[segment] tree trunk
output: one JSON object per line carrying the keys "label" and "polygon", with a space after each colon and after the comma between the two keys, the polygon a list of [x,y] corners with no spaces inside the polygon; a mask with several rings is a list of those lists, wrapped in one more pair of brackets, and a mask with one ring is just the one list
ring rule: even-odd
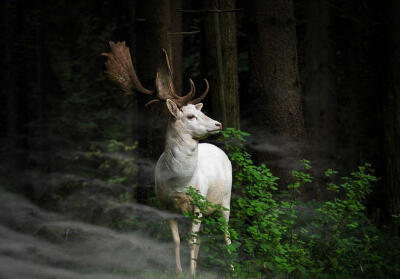
{"label": "tree trunk", "polygon": [[[140,121],[140,116],[138,106],[138,98],[135,94],[131,99],[130,110],[126,115],[126,120],[127,134],[131,136],[133,142],[139,142],[139,135],[140,131],[139,127]],[[137,30],[136,21],[136,0],[129,0],[127,4],[128,11],[127,20],[129,23],[129,43],[127,44],[131,50],[136,50],[136,34]],[[134,180],[131,190],[134,197],[136,193],[139,183],[139,158],[133,162],[132,167],[135,171],[132,173]],[[131,52],[131,56],[133,61],[133,65],[136,65],[136,52]]]}
{"label": "tree trunk", "polygon": [[[138,8],[137,35],[136,46],[137,50],[136,57],[137,63],[136,67],[141,80],[147,88],[154,88],[154,82],[156,75],[157,68],[161,58],[161,49],[163,48],[167,50],[171,63],[174,76],[176,90],[179,94],[181,90],[182,70],[182,37],[179,35],[170,35],[167,33],[175,33],[180,31],[181,25],[181,17],[176,10],[179,9],[178,2],[165,0],[161,1],[152,0],[144,2],[137,2]],[[149,155],[154,158],[158,158],[164,146],[164,135],[166,114],[160,116],[160,111],[167,111],[159,105],[154,105],[144,109],[143,104],[149,99],[144,96],[139,95],[139,108],[142,117],[140,123],[143,129],[141,135],[148,134],[146,147],[148,147]],[[148,120],[150,115],[153,120]]]}
{"label": "tree trunk", "polygon": [[[212,106],[213,117],[221,121],[227,127],[240,128],[239,100],[238,89],[237,55],[236,36],[236,16],[234,12],[208,12],[205,17],[204,26],[204,32],[205,46],[204,44],[207,76],[210,82],[210,91]],[[204,3],[204,9],[209,10],[231,10],[235,8],[235,0],[206,0]]]}
{"label": "tree trunk", "polygon": [[174,84],[176,91],[179,95],[182,95],[182,73],[183,69],[182,53],[183,35],[179,33],[182,32],[182,13],[176,10],[180,10],[182,5],[181,0],[171,0],[170,3],[170,23],[168,37],[170,53],[170,58],[172,61],[172,66],[174,74]]}
{"label": "tree trunk", "polygon": [[8,173],[13,177],[19,166],[19,159],[18,144],[19,140],[18,133],[18,92],[16,80],[17,71],[15,57],[15,41],[16,5],[16,1],[6,1],[2,3],[3,7],[3,19],[4,53],[4,62],[3,69],[7,69],[4,72],[4,81],[2,93],[7,102],[6,113],[7,125],[6,129],[7,137],[7,148],[8,152],[7,156],[8,166]]}
{"label": "tree trunk", "polygon": [[255,135],[258,140],[254,146],[258,152],[259,161],[266,162],[281,178],[282,183],[290,182],[290,170],[297,165],[298,160],[303,157],[304,141],[305,134],[297,60],[297,49],[296,26],[294,15],[294,7],[291,0],[271,0],[267,1],[251,0],[249,10],[249,35],[250,83],[249,98],[253,101],[250,114],[252,123],[258,130],[266,130],[266,134],[259,133]]}
{"label": "tree trunk", "polygon": [[[131,50],[136,50],[136,34],[137,30],[136,23],[136,0],[130,0],[128,3],[128,7],[129,11],[128,15],[129,25],[129,41],[128,45]],[[129,123],[128,130],[129,128],[129,134],[131,134],[134,140],[138,140],[138,131],[139,119],[138,104],[138,100],[137,96],[132,96],[131,108],[133,112],[127,116],[127,123]],[[131,56],[133,60],[134,65],[136,65],[136,52],[131,52]]]}
{"label": "tree trunk", "polygon": [[[393,0],[392,5],[391,26],[392,52],[390,57],[391,61],[391,87],[386,97],[384,110],[385,114],[385,160],[387,193],[389,202],[389,213],[392,215],[400,215],[400,156],[399,158],[400,150],[400,92],[400,20],[399,16],[400,12],[400,2]],[[394,229],[394,233],[399,234],[399,224],[393,225]]]}
{"label": "tree trunk", "polygon": [[[305,123],[310,141],[313,161],[321,163],[323,168],[332,167],[332,159],[334,159],[336,152],[336,112],[337,104],[335,92],[335,81],[333,72],[334,62],[334,52],[330,33],[331,19],[330,2],[327,0],[308,0],[306,4],[306,18],[307,22],[306,29],[305,60],[305,69],[304,104]],[[325,167],[324,161],[328,163]]]}
{"label": "tree trunk", "polygon": [[38,134],[38,142],[36,147],[38,151],[38,161],[42,171],[49,171],[49,169],[52,165],[51,160],[51,153],[50,149],[51,145],[48,144],[49,133],[46,121],[48,112],[47,97],[48,85],[46,77],[45,68],[46,63],[45,58],[46,27],[45,16],[46,12],[44,8],[45,6],[42,2],[42,0],[37,0],[37,7],[38,15],[37,21],[35,38],[36,44],[35,54],[36,64],[36,89],[39,97],[36,104],[37,119],[36,130]]}
{"label": "tree trunk", "polygon": [[[179,3],[167,0],[158,1],[154,0],[147,1],[136,1],[137,7],[136,60],[137,62],[136,66],[138,74],[143,84],[150,89],[154,88],[154,84],[157,68],[162,57],[161,52],[162,48],[166,49],[170,58],[175,80],[178,94],[180,89],[177,86],[181,86],[182,74],[181,66],[182,38],[178,35],[173,35],[169,36],[168,33],[179,32],[181,18],[176,11],[179,7]],[[141,160],[148,163],[140,166],[139,173],[139,185],[137,193],[137,200],[144,202],[149,196],[149,189],[146,185],[153,184],[154,166],[153,162],[160,156],[163,150],[167,119],[168,119],[167,112],[165,104],[156,104],[144,109],[144,103],[150,99],[139,93],[139,130],[138,135],[141,137],[139,141],[139,148],[143,151]]]}

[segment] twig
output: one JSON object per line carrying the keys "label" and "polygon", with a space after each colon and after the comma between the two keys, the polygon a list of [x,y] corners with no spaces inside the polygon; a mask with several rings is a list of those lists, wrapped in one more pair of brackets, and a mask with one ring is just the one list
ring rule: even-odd
{"label": "twig", "polygon": [[182,32],[169,32],[168,35],[191,35],[200,33],[202,31],[186,31]]}
{"label": "twig", "polygon": [[192,13],[200,13],[205,12],[216,13],[233,12],[237,12],[246,11],[243,9],[229,9],[225,10],[213,9],[208,9],[192,10],[188,10],[178,9],[177,12]]}

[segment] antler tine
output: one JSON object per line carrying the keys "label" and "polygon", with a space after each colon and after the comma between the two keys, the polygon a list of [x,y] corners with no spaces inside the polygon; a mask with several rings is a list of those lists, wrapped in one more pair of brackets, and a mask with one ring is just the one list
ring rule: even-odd
{"label": "antler tine", "polygon": [[150,101],[145,104],[145,107],[147,107],[152,104],[158,102],[162,100],[159,99],[154,99]]}
{"label": "antler tine", "polygon": [[168,99],[177,99],[180,97],[174,93],[173,94],[174,90],[170,90],[173,89],[173,83],[171,86],[171,81],[162,77],[165,75],[160,71],[158,71],[156,75],[156,82],[155,80],[157,90],[156,91],[156,96],[161,100],[165,101]]}
{"label": "antler tine", "polygon": [[164,57],[166,64],[168,72],[168,80],[169,94],[170,94],[172,98],[179,98],[180,96],[175,93],[175,90],[173,82],[173,73],[171,69],[171,66],[168,54],[166,50],[167,49],[162,48],[162,51],[164,55]]}
{"label": "antler tine", "polygon": [[101,55],[108,57],[106,63],[105,61],[106,70],[105,72],[112,81],[119,85],[126,95],[132,95],[134,88],[142,93],[150,95],[154,92],[143,87],[141,83],[136,74],[132,61],[129,49],[130,48],[126,46],[124,41],[115,43],[110,40],[109,44],[111,51],[108,53],[102,53]]}
{"label": "antler tine", "polygon": [[209,91],[209,84],[207,80],[208,79],[204,79],[204,80],[206,84],[206,88],[202,95],[199,97],[195,99],[190,101],[189,104],[196,104],[200,102],[205,98]]}
{"label": "antler tine", "polygon": [[[155,84],[156,82],[156,94],[157,98],[161,101],[165,101],[168,99],[174,100],[181,107],[181,103],[180,101],[181,97],[176,94],[175,91],[173,81],[173,75],[167,51],[164,49],[162,49],[163,59],[159,65],[157,69],[156,79]],[[156,102],[156,100],[152,100],[145,105],[148,106]]]}
{"label": "antler tine", "polygon": [[180,102],[184,105],[188,104],[193,97],[194,97],[196,90],[194,82],[193,83],[192,79],[189,79],[190,85],[190,90],[185,96],[181,97],[179,97]]}

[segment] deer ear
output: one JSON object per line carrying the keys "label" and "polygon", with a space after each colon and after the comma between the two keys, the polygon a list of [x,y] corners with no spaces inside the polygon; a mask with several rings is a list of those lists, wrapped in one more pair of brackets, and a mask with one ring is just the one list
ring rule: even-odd
{"label": "deer ear", "polygon": [[171,114],[177,119],[181,118],[180,117],[180,111],[176,104],[171,100],[169,99],[166,100],[167,107]]}
{"label": "deer ear", "polygon": [[203,107],[203,103],[199,103],[195,105],[195,108],[200,111],[201,111],[202,107]]}

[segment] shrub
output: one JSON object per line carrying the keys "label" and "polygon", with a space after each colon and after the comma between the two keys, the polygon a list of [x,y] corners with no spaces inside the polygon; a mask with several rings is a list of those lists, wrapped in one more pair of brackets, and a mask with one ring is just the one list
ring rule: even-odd
{"label": "shrub", "polygon": [[[300,190],[305,184],[313,182],[313,178],[309,173],[311,166],[309,160],[302,160],[304,170],[291,172],[295,181],[283,189],[278,190],[277,179],[265,165],[255,165],[249,153],[244,148],[245,137],[250,134],[234,129],[228,129],[221,134],[226,150],[233,164],[233,173],[234,177],[233,190],[234,194],[231,203],[231,216],[229,228],[233,245],[227,249],[221,249],[222,244],[217,245],[216,239],[223,244],[222,237],[218,238],[226,228],[223,218],[219,215],[212,217],[200,217],[206,228],[201,234],[203,239],[209,239],[205,245],[209,255],[207,263],[228,270],[231,262],[236,269],[230,274],[235,278],[391,278],[399,274],[400,247],[398,238],[384,235],[367,217],[365,202],[371,191],[372,184],[377,180],[369,164],[362,165],[348,177],[342,177],[338,183],[330,182],[326,185],[328,191],[333,192],[333,198],[320,202],[315,201],[303,202],[299,200]],[[193,188],[190,188],[188,193],[192,196],[193,202],[204,213],[206,208],[210,206],[220,212],[224,209],[217,205],[212,205]],[[338,175],[336,170],[328,169],[325,173],[326,177],[331,178]],[[195,220],[198,216],[190,214],[188,216]]]}

